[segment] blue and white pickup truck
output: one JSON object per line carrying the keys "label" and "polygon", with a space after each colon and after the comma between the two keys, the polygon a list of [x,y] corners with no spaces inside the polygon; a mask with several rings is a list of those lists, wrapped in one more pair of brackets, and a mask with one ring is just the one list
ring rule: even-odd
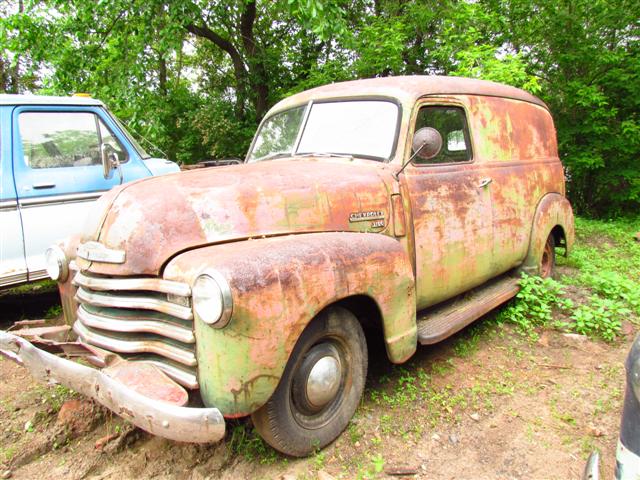
{"label": "blue and white pickup truck", "polygon": [[67,97],[54,97],[27,95],[0,95],[0,288],[47,277],[44,254],[47,247],[81,229],[90,206],[102,193],[121,183],[141,178],[179,171],[177,164],[167,160],[150,157],[98,100],[81,96]]}

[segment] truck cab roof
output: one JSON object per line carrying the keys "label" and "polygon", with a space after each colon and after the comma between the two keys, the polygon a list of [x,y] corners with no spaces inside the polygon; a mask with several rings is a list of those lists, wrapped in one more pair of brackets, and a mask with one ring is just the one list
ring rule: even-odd
{"label": "truck cab roof", "polygon": [[410,76],[382,77],[334,83],[314,88],[291,96],[279,102],[271,109],[270,114],[306,103],[310,100],[323,100],[358,97],[392,97],[407,105],[413,104],[418,98],[431,95],[476,95],[508,98],[532,103],[548,109],[544,102],[526,91],[510,86],[489,81],[459,77],[414,75]]}
{"label": "truck cab roof", "polygon": [[104,106],[102,102],[94,98],[82,96],[50,96],[21,94],[0,94],[0,106],[7,105],[17,106],[20,105],[52,105],[75,106]]}

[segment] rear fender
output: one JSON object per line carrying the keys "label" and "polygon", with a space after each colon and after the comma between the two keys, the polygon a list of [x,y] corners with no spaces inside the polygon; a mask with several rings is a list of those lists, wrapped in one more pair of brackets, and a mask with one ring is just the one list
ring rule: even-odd
{"label": "rear fender", "polygon": [[572,249],[575,237],[574,218],[572,208],[568,200],[562,195],[555,193],[549,193],[542,198],[537,207],[533,222],[528,252],[523,263],[523,270],[532,273],[537,273],[538,266],[538,262],[542,255],[547,238],[555,227],[558,226],[562,228],[564,234],[565,244],[565,253],[567,256]]}
{"label": "rear fender", "polygon": [[361,233],[313,233],[244,241],[212,246],[183,253],[171,261],[165,270],[164,278],[192,282],[205,267],[215,269],[227,279],[232,290],[233,310],[231,320],[226,327],[217,329],[196,320],[195,325],[200,389],[205,404],[217,406],[227,417],[247,415],[263,405],[275,390],[294,345],[307,324],[323,309],[339,300],[356,295],[366,295],[375,301],[381,314],[388,357],[394,362],[403,362],[415,352],[417,339],[414,278],[410,261],[399,242],[392,238],[377,234]]}

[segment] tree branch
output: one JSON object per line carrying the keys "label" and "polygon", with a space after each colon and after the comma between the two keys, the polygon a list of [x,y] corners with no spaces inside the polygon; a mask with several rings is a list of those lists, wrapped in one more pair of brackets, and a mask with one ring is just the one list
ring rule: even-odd
{"label": "tree branch", "polygon": [[243,118],[245,114],[244,107],[244,102],[246,98],[246,86],[247,70],[241,54],[233,44],[227,39],[212,30],[203,23],[202,27],[191,23],[185,26],[186,30],[199,37],[206,39],[210,41],[219,48],[228,54],[231,59],[233,65],[236,85],[236,114],[239,119]]}
{"label": "tree branch", "polygon": [[244,73],[246,70],[241,55],[232,43],[228,40],[212,30],[207,25],[199,26],[192,24],[188,24],[186,27],[187,31],[199,37],[204,38],[210,41],[230,56],[235,67],[240,68]]}

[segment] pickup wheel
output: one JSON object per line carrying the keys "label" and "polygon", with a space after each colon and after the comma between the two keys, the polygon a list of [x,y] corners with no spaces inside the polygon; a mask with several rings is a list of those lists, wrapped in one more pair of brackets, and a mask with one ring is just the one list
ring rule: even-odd
{"label": "pickup wheel", "polygon": [[366,378],[368,356],[365,337],[359,322],[351,312],[343,308],[333,307],[322,313],[307,326],[296,344],[275,392],[265,405],[252,414],[254,426],[264,440],[274,448],[290,456],[301,457],[327,445],[339,436],[352,417],[360,401]]}
{"label": "pickup wheel", "polygon": [[546,278],[551,277],[555,269],[555,240],[552,234],[550,234],[547,239],[542,254],[539,267],[539,274],[542,278]]}

